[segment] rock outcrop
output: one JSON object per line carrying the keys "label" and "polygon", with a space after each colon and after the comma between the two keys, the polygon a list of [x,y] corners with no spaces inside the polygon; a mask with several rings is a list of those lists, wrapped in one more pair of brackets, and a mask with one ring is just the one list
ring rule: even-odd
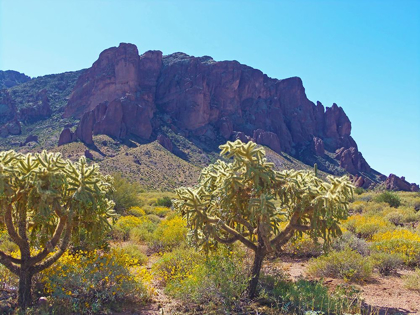
{"label": "rock outcrop", "polygon": [[211,142],[222,143],[229,139],[253,140],[278,152],[285,152],[292,155],[303,152],[302,148],[308,148],[311,155],[324,156],[326,150],[335,154],[340,166],[352,174],[371,170],[359,151],[355,142],[351,136],[351,123],[343,109],[335,104],[326,108],[318,101],[316,105],[307,98],[301,79],[296,77],[280,80],[270,78],[260,71],[234,61],[215,62],[211,57],[193,57],[180,52],[165,56],[159,51],[149,51],[139,56],[136,46],[129,44],[120,44],[101,53],[98,60],[80,76],[65,108],[64,117],[81,118],[74,136],[67,131],[63,131],[60,144],[79,139],[87,144],[93,144],[93,134],[105,134],[118,139],[134,136],[147,140],[156,139],[159,133],[157,128],[163,124],[183,136],[207,139]]}
{"label": "rock outcrop", "polygon": [[51,116],[52,112],[47,94],[47,90],[43,89],[33,96],[33,100],[24,107],[19,110],[19,119],[23,122],[29,124],[33,123],[37,121],[45,119]]}
{"label": "rock outcrop", "polygon": [[17,118],[17,112],[16,105],[9,93],[5,90],[0,90],[0,137],[6,137],[9,135],[19,135],[21,132],[21,127],[19,122]]}
{"label": "rock outcrop", "polygon": [[362,155],[357,149],[357,147],[353,147],[347,148],[343,147],[336,151],[336,159],[338,159],[341,167],[351,174],[355,175],[359,172],[369,172],[371,169],[365,160]]}
{"label": "rock outcrop", "polygon": [[59,137],[58,146],[64,145],[65,144],[70,143],[76,140],[77,139],[74,133],[68,128],[64,128]]}
{"label": "rock outcrop", "polygon": [[401,177],[401,178],[391,173],[385,181],[385,187],[387,190],[402,191],[409,191],[418,192],[419,190],[419,185],[412,183],[406,182],[405,177]]}
{"label": "rock outcrop", "polygon": [[0,70],[0,89],[5,89],[10,88],[12,87],[28,81],[32,79],[28,76],[22,73],[16,71],[10,70],[4,71]]}

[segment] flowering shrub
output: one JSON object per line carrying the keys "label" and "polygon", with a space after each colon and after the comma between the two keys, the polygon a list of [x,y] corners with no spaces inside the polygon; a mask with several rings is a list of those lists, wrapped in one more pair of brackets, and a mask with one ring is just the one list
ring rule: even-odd
{"label": "flowering shrub", "polygon": [[310,261],[308,269],[308,273],[317,277],[324,277],[341,278],[347,281],[358,282],[366,280],[371,275],[373,267],[368,257],[364,257],[358,253],[348,248],[339,252],[332,252],[327,256],[322,256]]}
{"label": "flowering shrub", "polygon": [[126,244],[125,246],[121,248],[121,250],[125,255],[126,253],[131,260],[129,261],[134,265],[142,265],[146,263],[148,259],[146,255],[142,252],[138,246],[134,244]]}
{"label": "flowering shrub", "polygon": [[44,292],[52,297],[53,304],[63,312],[82,314],[95,314],[102,313],[111,305],[129,299],[136,299],[145,300],[148,296],[147,291],[141,280],[130,273],[129,266],[136,264],[136,260],[131,258],[121,250],[117,249],[112,249],[106,253],[98,251],[94,252],[80,252],[73,255],[66,252],[58,262],[42,274],[41,280],[44,286]]}
{"label": "flowering shrub", "polygon": [[375,233],[382,232],[386,231],[393,228],[393,226],[390,222],[379,216],[373,216],[353,215],[346,220],[343,224],[346,229],[351,232],[362,238],[369,240],[372,238]]}
{"label": "flowering shrub", "polygon": [[168,283],[169,281],[178,280],[178,281],[186,278],[190,276],[194,268],[202,263],[204,260],[203,256],[195,250],[191,248],[177,248],[171,252],[163,254],[161,258],[153,265],[152,269],[155,276],[157,280],[164,284]]}
{"label": "flowering shrub", "polygon": [[113,229],[112,233],[114,237],[115,238],[121,240],[127,240],[129,236],[130,230],[141,225],[145,222],[148,221],[148,218],[144,216],[142,217],[138,217],[131,215],[127,216],[121,216],[113,227]]}
{"label": "flowering shrub", "polygon": [[158,206],[156,207],[151,207],[147,209],[147,214],[152,214],[156,215],[160,217],[164,217],[169,213],[171,212],[171,209],[167,207]]}
{"label": "flowering shrub", "polygon": [[166,289],[167,293],[185,302],[191,302],[203,304],[207,304],[211,301],[217,305],[223,305],[223,311],[229,310],[239,301],[242,294],[245,290],[249,281],[248,274],[243,262],[244,257],[236,252],[230,252],[227,248],[223,248],[212,254],[199,264],[195,263],[190,271],[186,274],[172,278],[167,284]]}
{"label": "flowering shrub", "polygon": [[135,207],[132,207],[127,211],[129,215],[132,215],[137,217],[141,217],[146,215],[146,212],[141,208],[137,206],[133,206]]}
{"label": "flowering shrub", "polygon": [[373,242],[371,247],[373,251],[382,252],[393,254],[401,254],[404,260],[408,264],[420,264],[420,236],[417,234],[406,229],[397,229],[399,230],[390,231],[382,233],[375,234],[372,240]]}
{"label": "flowering shrub", "polygon": [[179,216],[174,216],[171,218],[167,218],[161,222],[153,233],[150,241],[149,242],[150,247],[155,250],[158,251],[163,249],[168,250],[180,245],[185,242],[187,233],[186,222]]}

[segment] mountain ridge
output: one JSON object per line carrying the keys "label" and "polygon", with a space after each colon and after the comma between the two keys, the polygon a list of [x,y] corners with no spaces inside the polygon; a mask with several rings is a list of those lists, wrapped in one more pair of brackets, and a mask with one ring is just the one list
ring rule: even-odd
{"label": "mountain ridge", "polygon": [[[316,162],[320,170],[337,175],[349,173],[357,186],[366,188],[385,181],[386,177],[372,169],[358,150],[357,144],[351,136],[351,123],[343,109],[336,104],[325,108],[320,102],[314,103],[307,99],[302,80],[296,77],[279,80],[268,77],[259,70],[235,61],[216,61],[209,56],[195,57],[179,52],[164,56],[161,51],[148,51],[140,55],[135,45],[122,43],[117,47],[105,49],[89,69],[32,79],[36,92],[26,98],[20,97],[18,92],[29,85],[25,83],[2,91],[4,102],[11,113],[0,128],[7,131],[12,123],[22,125],[23,131],[5,132],[1,134],[6,140],[36,131],[46,139],[33,143],[33,147],[61,147],[76,141],[81,141],[89,151],[99,150],[96,138],[100,135],[109,136],[117,142],[137,145],[157,141],[170,152],[185,159],[185,152],[177,146],[173,136],[188,139],[207,155],[213,156],[219,145],[229,140],[253,141],[270,148],[279,155],[285,154],[295,158],[312,167]],[[51,134],[46,138],[39,125],[50,125]],[[32,142],[25,139],[18,144],[24,146]],[[412,184],[409,189],[417,189]],[[43,84],[34,84],[43,80]]]}

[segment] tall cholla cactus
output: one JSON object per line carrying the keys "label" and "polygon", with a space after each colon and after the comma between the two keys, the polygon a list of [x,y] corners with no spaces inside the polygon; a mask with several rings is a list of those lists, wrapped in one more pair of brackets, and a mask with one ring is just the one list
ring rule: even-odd
{"label": "tall cholla cactus", "polygon": [[[272,163],[267,162],[264,149],[251,142],[245,144],[238,140],[221,146],[221,155],[229,159],[233,159],[231,163],[226,163],[220,160],[202,170],[198,186],[188,188],[179,188],[177,192],[178,198],[174,203],[175,208],[186,218],[196,243],[204,245],[214,241],[227,244],[240,241],[255,253],[248,290],[249,297],[254,298],[263,259],[267,254],[279,249],[297,233],[306,233],[315,239],[319,237],[324,239],[327,246],[331,238],[340,235],[339,221],[347,217],[347,206],[352,193],[352,186],[346,177],[338,178],[328,176],[329,183],[317,178],[313,171],[275,171]],[[280,208],[275,206],[274,201],[280,204]]]}
{"label": "tall cholla cactus", "polygon": [[45,151],[40,154],[20,154],[13,151],[0,152],[0,229],[6,230],[13,242],[18,245],[20,252],[20,258],[14,258],[7,253],[0,251],[0,263],[19,277],[19,287],[18,302],[20,307],[24,309],[31,304],[31,288],[33,275],[49,267],[61,257],[71,243],[78,244],[80,235],[80,229],[84,229],[90,242],[94,242],[103,237],[104,232],[110,229],[108,218],[116,216],[113,210],[114,203],[105,197],[111,188],[112,177],[101,175],[96,164],[89,166],[84,157],[74,163],[68,160],[63,160],[59,153],[49,153]]}

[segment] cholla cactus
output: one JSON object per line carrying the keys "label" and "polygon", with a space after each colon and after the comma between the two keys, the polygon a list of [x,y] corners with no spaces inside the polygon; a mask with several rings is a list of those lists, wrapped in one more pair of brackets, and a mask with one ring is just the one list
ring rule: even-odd
{"label": "cholla cactus", "polygon": [[78,243],[80,235],[79,230],[84,229],[87,237],[92,243],[103,237],[103,233],[110,228],[107,218],[116,216],[113,210],[114,203],[105,197],[111,188],[112,177],[101,175],[96,164],[89,166],[84,157],[74,163],[68,160],[64,160],[59,153],[48,153],[44,151],[39,154],[28,154],[24,155],[13,151],[0,152],[0,229],[5,229],[11,238],[18,246],[21,254],[20,258],[14,258],[0,250],[0,262],[12,272],[19,277],[19,288],[18,303],[23,309],[31,304],[31,284],[33,275],[49,267],[61,257],[71,243]]}
{"label": "cholla cactus", "polygon": [[[352,193],[352,186],[346,177],[338,178],[328,176],[329,183],[323,181],[311,171],[275,171],[272,163],[267,162],[264,149],[251,142],[245,144],[238,140],[221,146],[221,155],[233,161],[229,163],[220,160],[202,170],[198,186],[188,188],[177,189],[178,198],[174,203],[175,208],[186,218],[196,243],[205,246],[213,241],[228,244],[239,241],[255,252],[255,257],[248,289],[248,296],[254,297],[261,267],[264,258],[267,254],[279,249],[298,233],[306,233],[315,239],[321,236],[327,245],[333,237],[340,235],[339,221],[347,217],[347,206]],[[276,208],[275,202],[281,205]]]}

